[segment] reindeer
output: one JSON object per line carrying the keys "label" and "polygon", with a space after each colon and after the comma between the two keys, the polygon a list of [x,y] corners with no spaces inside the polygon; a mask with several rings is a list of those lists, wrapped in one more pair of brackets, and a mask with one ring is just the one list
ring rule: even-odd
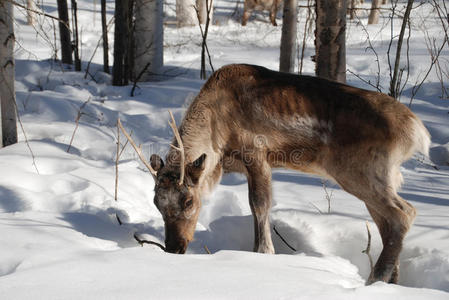
{"label": "reindeer", "polygon": [[268,10],[270,11],[270,20],[273,25],[273,26],[277,26],[276,19],[277,12],[280,7],[282,4],[282,0],[245,0],[244,3],[244,11],[242,19],[242,26],[245,26],[253,10],[261,10],[259,11]]}
{"label": "reindeer", "polygon": [[270,234],[269,214],[272,200],[271,175],[272,168],[288,168],[304,172],[317,174],[334,180],[346,191],[363,201],[377,226],[383,241],[383,249],[367,282],[383,281],[397,283],[399,274],[398,259],[404,238],[416,215],[415,208],[396,193],[401,183],[400,165],[418,151],[427,154],[430,141],[430,135],[419,119],[407,107],[385,94],[361,89],[320,78],[275,72],[262,67],[250,65],[229,65],[218,70],[210,77],[189,107],[178,130],[172,115],[171,125],[175,136],[165,162],[156,154],[151,155],[150,165],[155,181],[154,203],[164,218],[166,251],[173,253],[184,253],[193,237],[201,206],[201,198],[219,182],[223,172],[239,172],[245,174],[248,181],[249,201],[254,220],[254,251],[265,253],[275,253]]}

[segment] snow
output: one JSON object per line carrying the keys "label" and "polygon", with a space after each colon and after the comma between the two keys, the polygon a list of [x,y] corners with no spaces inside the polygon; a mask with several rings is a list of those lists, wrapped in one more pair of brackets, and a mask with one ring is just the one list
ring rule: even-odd
{"label": "snow", "polygon": [[[119,165],[118,201],[114,200],[116,137],[116,121],[118,116],[148,157],[152,152],[164,156],[172,136],[168,123],[168,109],[172,110],[178,121],[205,81],[199,80],[200,52],[200,36],[198,27],[178,29],[171,25],[165,25],[164,77],[160,82],[138,83],[135,97],[130,97],[131,87],[111,87],[109,75],[101,72],[101,51],[95,54],[89,76],[74,72],[52,60],[52,21],[39,17],[38,35],[34,28],[25,25],[25,15],[16,7],[16,92],[21,121],[34,156],[34,163],[23,132],[19,129],[19,144],[0,149],[0,230],[0,294],[3,299],[148,299],[230,299],[449,299],[449,101],[441,98],[441,83],[434,70],[413,100],[411,109],[422,119],[432,136],[430,159],[417,155],[401,167],[405,182],[399,194],[417,207],[418,216],[406,239],[401,257],[401,276],[399,285],[381,283],[365,286],[369,271],[368,256],[362,252],[367,246],[366,220],[372,233],[371,253],[375,259],[381,251],[380,236],[363,203],[334,184],[315,177],[287,170],[274,170],[273,175],[273,193],[272,224],[297,251],[291,251],[273,231],[276,255],[253,254],[253,222],[248,203],[246,179],[240,174],[226,175],[213,193],[204,200],[195,237],[185,256],[168,254],[151,245],[139,246],[133,238],[134,233],[151,240],[164,242],[163,219],[153,204],[153,180],[129,145],[123,153]],[[236,1],[216,0],[215,23],[210,29],[208,44],[215,69],[229,63],[253,63],[277,70],[281,29],[270,25],[266,14],[256,13],[246,27],[241,27],[237,18],[231,17]],[[412,13],[411,62],[410,78],[401,97],[402,103],[409,104],[414,83],[421,81],[430,61],[425,42],[425,29],[431,37],[442,39],[441,25],[428,4]],[[362,23],[366,25],[367,15],[361,15],[359,20],[348,23],[347,68],[374,84],[378,72],[374,53],[369,49]],[[81,26],[83,70],[92,55],[101,33],[99,13],[93,21],[92,1],[79,0]],[[387,52],[390,35],[387,13],[383,13],[380,24],[366,27],[379,58],[381,88],[387,92],[389,78]],[[313,38],[308,38],[304,69],[306,74],[313,74]],[[349,72],[347,82],[360,87],[374,89]],[[174,0],[169,0],[165,8],[167,21],[174,18]],[[56,14],[55,3],[45,3],[47,13]],[[442,62],[447,63],[449,52],[447,46],[442,52]],[[301,10],[299,28],[304,28],[305,10]],[[113,0],[108,2],[108,18],[113,16]],[[83,106],[77,130],[75,121]],[[395,33],[400,29],[398,18],[395,22]],[[331,200],[329,207],[323,183]],[[124,224],[118,225],[116,214]],[[206,254],[205,245],[213,254]],[[72,136],[73,144],[67,152]]]}

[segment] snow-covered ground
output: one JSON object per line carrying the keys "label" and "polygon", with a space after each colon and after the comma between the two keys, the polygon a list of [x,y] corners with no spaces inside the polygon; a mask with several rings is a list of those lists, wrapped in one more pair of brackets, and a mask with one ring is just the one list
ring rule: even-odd
{"label": "snow-covered ground", "polygon": [[[404,244],[401,256],[401,285],[374,283],[372,286],[363,285],[369,273],[368,255],[362,253],[367,243],[366,220],[372,231],[371,253],[376,258],[382,248],[377,230],[362,202],[322,179],[286,170],[276,170],[273,175],[274,202],[271,214],[272,224],[297,251],[293,253],[275,234],[273,234],[277,255],[263,255],[250,252],[253,244],[252,219],[248,203],[246,180],[240,175],[226,175],[213,194],[205,198],[194,242],[190,246],[187,255],[167,254],[153,246],[139,247],[132,234],[162,242],[164,239],[163,219],[153,204],[153,180],[128,145],[119,161],[118,201],[114,200],[117,117],[141,144],[147,156],[156,152],[162,155],[167,150],[172,134],[167,122],[170,108],[179,122],[187,106],[205,82],[199,79],[200,36],[198,27],[175,29],[171,24],[165,27],[165,68],[162,82],[139,83],[135,97],[130,97],[131,87],[111,87],[109,75],[100,72],[101,50],[94,57],[90,72],[93,77],[71,71],[52,60],[53,22],[41,18],[36,30],[27,25],[22,11],[16,8],[16,96],[24,131],[19,128],[20,143],[0,150],[0,299],[449,299],[449,99],[441,99],[441,83],[433,70],[410,107],[423,120],[432,135],[431,160],[418,156],[403,165],[404,184],[400,194],[418,209],[418,216]],[[215,25],[209,30],[209,46],[215,68],[235,62],[253,63],[277,70],[281,27],[271,27],[266,14],[256,14],[245,28],[232,16],[237,1],[216,0]],[[439,20],[428,4],[412,12],[412,34],[410,40],[410,82],[405,87],[401,102],[409,104],[412,88],[424,75],[431,61],[426,47],[425,34],[441,43],[443,36]],[[374,83],[378,72],[375,53],[368,49],[367,35],[362,24],[366,26],[367,14],[361,13],[360,18],[347,24],[347,69]],[[92,0],[78,1],[84,69],[101,35],[99,3],[94,17]],[[380,84],[385,92],[388,88],[388,62],[386,54],[390,38],[388,12],[384,12],[380,24],[366,27],[370,40],[380,59]],[[313,38],[307,39],[304,73],[313,74]],[[348,72],[348,82],[363,88],[373,88]],[[167,21],[174,17],[174,0],[168,1],[165,9]],[[448,69],[449,46],[441,52],[441,67]],[[45,9],[48,13],[57,14],[55,1],[45,1]],[[299,28],[304,28],[305,10],[301,10]],[[108,0],[109,18],[113,15],[113,0]],[[399,30],[400,20],[396,18],[394,36]],[[81,112],[79,127],[75,131],[77,115]],[[34,157],[34,164],[25,137],[25,133]],[[116,214],[124,223],[118,224]],[[326,195],[330,197],[330,212]],[[213,253],[207,254],[204,245]],[[443,83],[448,88],[447,76]]]}

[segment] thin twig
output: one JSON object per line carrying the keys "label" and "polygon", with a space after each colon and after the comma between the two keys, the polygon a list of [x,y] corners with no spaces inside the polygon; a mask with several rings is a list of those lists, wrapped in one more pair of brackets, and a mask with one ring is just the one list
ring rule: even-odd
{"label": "thin twig", "polygon": [[118,195],[118,175],[119,177],[118,167],[120,155],[120,129],[118,123],[118,119],[117,121],[117,142],[116,153],[115,172],[115,190],[114,197],[115,201],[117,201]]}
{"label": "thin twig", "polygon": [[124,224],[123,223],[117,213],[116,214],[116,218],[119,224],[120,225]]}
{"label": "thin twig", "polygon": [[[100,38],[97,42],[96,46],[89,61],[87,65],[85,74],[84,79],[86,79],[89,72],[89,69],[92,61],[94,57],[99,46],[103,39],[103,37],[104,31],[102,35]],[[109,32],[110,26],[111,25],[113,20],[114,20],[114,17],[112,17],[108,23],[107,25],[106,34]],[[91,76],[93,77],[92,74]]]}
{"label": "thin twig", "polygon": [[140,72],[136,78],[135,78],[132,89],[130,95],[132,97],[134,97],[134,92],[137,85],[137,83],[143,75],[147,70],[151,64],[151,62],[148,62]]}
{"label": "thin twig", "polygon": [[117,121],[117,123],[118,125],[125,136],[131,144],[134,149],[138,155],[143,164],[144,164],[152,175],[154,177],[158,176],[157,175],[157,173],[151,166],[147,161],[142,153],[141,148],[136,145],[134,141],[131,137],[127,132],[123,126],[119,118]]}
{"label": "thin twig", "polygon": [[207,245],[204,245],[203,247],[207,254],[211,254],[210,250],[208,249]]}
{"label": "thin twig", "polygon": [[297,250],[288,243],[281,235],[277,230],[275,226],[273,226],[273,229],[276,234],[277,235],[278,235],[281,240],[293,251],[296,252]]}
{"label": "thin twig", "polygon": [[303,74],[302,73],[304,57],[306,45],[307,34],[307,30],[308,24],[310,20],[311,14],[310,0],[308,0],[308,4],[307,15],[305,22],[303,35],[303,39],[302,44],[300,61],[299,66],[299,75]]}
{"label": "thin twig", "polygon": [[18,7],[22,8],[30,12],[31,12],[56,20],[61,23],[63,24],[70,30],[69,26],[68,25],[65,21],[61,19],[43,12],[28,8],[25,6],[13,0],[5,0],[7,1]]}
{"label": "thin twig", "polygon": [[70,150],[75,136],[77,130],[79,126],[79,121],[81,117],[84,113],[82,111],[86,105],[90,102],[91,98],[89,96],[89,99],[82,104],[79,109],[78,112],[76,120],[75,119],[76,125],[74,131],[73,131],[71,139],[69,145],[67,149],[67,153],[69,153]]}
{"label": "thin twig", "polygon": [[368,237],[367,245],[366,249],[361,252],[364,253],[368,256],[368,257],[370,265],[371,274],[373,273],[374,267],[373,261],[372,257],[370,253],[371,241],[371,234],[368,221],[366,221],[366,226]]}
{"label": "thin twig", "polygon": [[14,105],[16,106],[17,115],[17,119],[19,123],[27,146],[29,150],[30,154],[32,158],[32,163],[38,175],[40,173],[36,164],[35,156],[32,149],[26,134],[23,124],[19,115],[19,112],[16,104],[14,101]]}
{"label": "thin twig", "polygon": [[347,73],[348,72],[355,76],[362,81],[367,84],[379,91],[379,86],[377,86],[371,83],[372,82],[363,78],[359,75],[355,73],[349,69],[347,69]]}
{"label": "thin twig", "polygon": [[331,211],[331,199],[333,194],[333,190],[329,193],[327,189],[327,187],[324,180],[323,179],[322,184],[325,193],[325,197],[328,203],[328,213],[332,212]]}
{"label": "thin twig", "polygon": [[379,57],[376,50],[375,50],[373,45],[372,44],[370,36],[368,30],[366,29],[366,25],[365,27],[357,14],[356,15],[356,16],[360,25],[362,26],[362,30],[365,32],[367,39],[368,43],[368,47],[365,49],[365,53],[367,50],[371,50],[374,54],[376,58],[377,67],[376,84],[371,86],[375,87],[378,92],[382,92],[380,85],[380,64]]}
{"label": "thin twig", "polygon": [[407,106],[411,107],[412,102],[414,98],[420,89],[424,82],[427,78],[431,71],[434,65],[438,59],[443,48],[448,40],[446,39],[444,39],[442,44],[440,48],[438,50],[436,54],[433,59],[432,58],[431,64],[424,77],[418,86],[415,85],[412,90],[412,96],[410,99],[409,105]]}
{"label": "thin twig", "polygon": [[166,250],[166,248],[164,246],[157,242],[147,240],[143,240],[138,237],[136,233],[133,235],[136,241],[143,247],[143,244],[148,244],[157,246],[165,252]]}
{"label": "thin twig", "polygon": [[[35,156],[28,139],[22,122],[21,119],[18,106],[17,107],[16,99],[14,99],[13,103],[16,111],[17,121],[18,121],[22,131],[27,147],[29,150],[32,159],[32,163],[38,175],[40,173],[37,166]],[[6,86],[11,94],[15,95],[15,91],[8,83]],[[8,82],[5,75],[5,72],[0,72],[1,75],[4,82]]]}
{"label": "thin twig", "polygon": [[323,213],[316,205],[311,202],[308,203],[310,204],[317,210],[319,214],[323,214]]}

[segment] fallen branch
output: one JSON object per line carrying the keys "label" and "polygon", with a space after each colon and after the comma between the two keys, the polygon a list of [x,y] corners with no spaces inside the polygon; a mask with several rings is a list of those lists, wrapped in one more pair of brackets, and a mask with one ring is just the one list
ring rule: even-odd
{"label": "fallen branch", "polygon": [[273,226],[273,229],[274,231],[279,237],[292,251],[296,252],[297,250],[288,243],[280,234],[277,230],[275,226]]}
{"label": "fallen branch", "polygon": [[165,252],[166,250],[166,248],[164,246],[157,242],[147,240],[143,240],[138,237],[136,233],[133,235],[136,241],[143,247],[143,244],[148,244],[157,246]]}

